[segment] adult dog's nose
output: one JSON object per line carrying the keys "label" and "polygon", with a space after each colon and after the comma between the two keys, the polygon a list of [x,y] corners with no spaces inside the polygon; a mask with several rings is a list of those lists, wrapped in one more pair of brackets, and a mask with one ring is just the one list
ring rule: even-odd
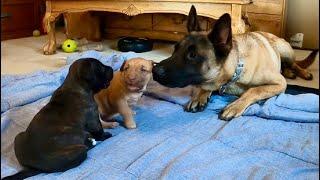
{"label": "adult dog's nose", "polygon": [[160,77],[164,77],[165,75],[165,68],[162,66],[155,66],[153,69],[153,73]]}

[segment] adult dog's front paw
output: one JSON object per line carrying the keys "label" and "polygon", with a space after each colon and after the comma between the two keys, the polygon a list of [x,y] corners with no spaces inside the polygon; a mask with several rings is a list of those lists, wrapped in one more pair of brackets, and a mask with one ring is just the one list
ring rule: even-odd
{"label": "adult dog's front paw", "polygon": [[194,98],[190,101],[189,102],[185,107],[185,111],[189,112],[193,112],[193,113],[197,112],[201,112],[201,111],[205,110],[206,106],[207,107],[211,94],[211,92],[207,92],[203,93],[199,95],[195,98]]}
{"label": "adult dog's front paw", "polygon": [[206,107],[208,103],[208,100],[204,101],[199,101],[197,98],[196,100],[192,100],[188,102],[188,103],[185,107],[185,111],[195,113],[195,112],[199,112],[203,111]]}
{"label": "adult dog's front paw", "polygon": [[236,101],[230,104],[222,110],[222,111],[219,116],[219,120],[220,119],[228,121],[236,117],[237,117],[241,116],[244,112],[247,106],[243,103],[240,101]]}

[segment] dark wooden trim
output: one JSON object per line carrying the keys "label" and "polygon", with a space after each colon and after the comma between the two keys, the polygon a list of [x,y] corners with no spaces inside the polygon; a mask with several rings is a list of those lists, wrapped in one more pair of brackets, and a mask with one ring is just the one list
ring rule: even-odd
{"label": "dark wooden trim", "polygon": [[1,0],[1,5],[13,5],[28,4],[32,4],[35,3],[29,0],[13,0],[15,1],[11,0]]}
{"label": "dark wooden trim", "polygon": [[30,29],[23,29],[21,30],[14,31],[8,32],[1,32],[1,41],[4,40],[15,39],[19,38],[28,37],[32,36],[32,31],[34,30]]}

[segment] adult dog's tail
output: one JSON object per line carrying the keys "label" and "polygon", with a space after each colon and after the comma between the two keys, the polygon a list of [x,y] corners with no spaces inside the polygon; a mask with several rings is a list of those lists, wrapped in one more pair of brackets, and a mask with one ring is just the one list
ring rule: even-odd
{"label": "adult dog's tail", "polygon": [[32,176],[34,176],[38,174],[42,173],[42,171],[33,169],[25,169],[27,170],[23,170],[13,175],[9,176],[3,178],[2,180],[22,180]]}
{"label": "adult dog's tail", "polygon": [[315,60],[315,58],[319,50],[317,49],[318,50],[313,50],[310,55],[303,60],[299,61],[295,61],[296,64],[300,67],[304,69],[305,69],[311,65]]}

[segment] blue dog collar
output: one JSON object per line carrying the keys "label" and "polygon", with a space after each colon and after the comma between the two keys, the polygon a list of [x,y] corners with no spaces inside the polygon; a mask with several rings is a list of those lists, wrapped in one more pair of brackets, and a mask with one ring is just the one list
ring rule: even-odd
{"label": "blue dog collar", "polygon": [[239,58],[239,59],[235,72],[232,77],[230,81],[226,83],[221,86],[220,86],[219,90],[219,94],[222,95],[223,95],[227,87],[228,87],[232,84],[236,82],[240,77],[243,71],[244,66],[244,62],[242,58]]}

